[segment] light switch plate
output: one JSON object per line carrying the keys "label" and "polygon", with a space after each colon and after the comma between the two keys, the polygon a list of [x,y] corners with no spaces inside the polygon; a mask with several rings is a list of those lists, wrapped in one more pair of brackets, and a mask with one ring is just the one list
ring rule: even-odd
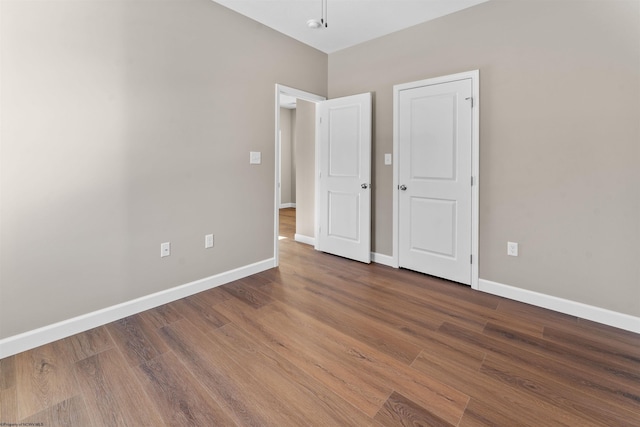
{"label": "light switch plate", "polygon": [[250,152],[250,164],[261,164],[261,152]]}
{"label": "light switch plate", "polygon": [[170,246],[170,242],[166,242],[161,244],[161,255],[159,256],[163,257],[170,256],[171,252]]}
{"label": "light switch plate", "polygon": [[512,242],[508,242],[507,249],[507,255],[512,256],[518,256],[518,243]]}
{"label": "light switch plate", "polygon": [[385,165],[391,165],[392,163],[392,154],[388,153],[386,153],[384,159]]}
{"label": "light switch plate", "polygon": [[207,234],[209,235],[205,235],[205,249],[212,248],[214,245],[214,235],[212,234]]}

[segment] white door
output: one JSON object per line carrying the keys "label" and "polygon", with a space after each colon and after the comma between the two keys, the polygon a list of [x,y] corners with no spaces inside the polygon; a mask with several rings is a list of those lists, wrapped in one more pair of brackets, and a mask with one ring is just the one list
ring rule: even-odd
{"label": "white door", "polygon": [[319,120],[318,163],[319,167],[317,205],[318,230],[315,249],[366,263],[370,262],[371,250],[371,93],[366,93],[322,102],[318,104]]}
{"label": "white door", "polygon": [[461,80],[418,87],[400,91],[398,101],[399,195],[398,201],[399,235],[399,266],[469,285],[471,281],[472,191],[472,79]]}

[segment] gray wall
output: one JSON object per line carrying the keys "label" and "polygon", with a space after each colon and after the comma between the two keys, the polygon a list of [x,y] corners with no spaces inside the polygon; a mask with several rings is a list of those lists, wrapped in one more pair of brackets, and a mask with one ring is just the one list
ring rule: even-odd
{"label": "gray wall", "polygon": [[296,134],[295,130],[297,125],[297,119],[296,121],[297,113],[296,108],[291,110],[291,183],[291,202],[296,204],[296,168]]}
{"label": "gray wall", "polygon": [[[327,56],[208,0],[150,1],[1,1],[1,27],[2,81],[0,269],[0,339],[273,257],[274,169],[274,89],[276,82],[325,96],[327,88]],[[172,256],[160,259],[159,244],[171,240]],[[249,151],[262,151],[262,165],[249,165]],[[204,250],[204,234],[215,233],[215,249]]]}
{"label": "gray wall", "polygon": [[[375,92],[374,185],[374,252],[392,255],[392,168],[384,166],[383,153],[392,153],[392,86],[396,84],[476,69],[480,69],[480,169],[480,278],[638,316],[640,312],[640,7],[639,1],[491,1],[409,29],[329,55],[329,98],[371,91]],[[520,243],[520,257],[506,256],[507,240]]]}
{"label": "gray wall", "polygon": [[316,107],[314,103],[298,99],[297,104],[294,135],[295,133],[296,181],[296,234],[312,238],[315,237],[314,227],[315,209],[315,177],[314,173],[315,169],[315,109]]}
{"label": "gray wall", "polygon": [[295,180],[295,173],[293,167],[295,159],[293,157],[293,140],[292,136],[293,132],[293,110],[285,108],[280,108],[281,155],[280,169],[281,177],[281,204],[295,203],[295,196],[293,183]]}
{"label": "gray wall", "polygon": [[[0,1],[1,106],[0,157],[0,339],[272,257],[273,243],[274,83],[332,97],[375,91],[374,168],[374,252],[391,255],[391,168],[383,166],[383,155],[392,148],[392,85],[472,69],[481,70],[481,183],[480,277],[633,315],[640,315],[640,29],[640,14],[638,1],[493,1],[328,56],[320,53],[207,0],[82,2],[81,1]],[[519,258],[506,257],[506,240],[520,242]],[[262,151],[263,165],[249,166],[248,151]],[[172,241],[172,256],[159,259],[159,243]],[[203,250],[203,235],[216,234],[216,248]],[[298,232],[313,237],[313,204],[310,219]],[[312,195],[305,187],[295,190],[299,198]]]}

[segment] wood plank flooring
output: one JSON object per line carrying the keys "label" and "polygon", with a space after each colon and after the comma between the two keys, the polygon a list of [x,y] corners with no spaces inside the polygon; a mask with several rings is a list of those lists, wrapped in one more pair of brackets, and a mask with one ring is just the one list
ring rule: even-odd
{"label": "wood plank flooring", "polygon": [[409,426],[640,426],[640,335],[474,291],[470,288],[412,272],[374,264],[366,265],[314,251],[311,247],[294,241],[295,209],[281,210],[280,267],[112,323],[0,361],[0,423],[42,423],[46,426]]}

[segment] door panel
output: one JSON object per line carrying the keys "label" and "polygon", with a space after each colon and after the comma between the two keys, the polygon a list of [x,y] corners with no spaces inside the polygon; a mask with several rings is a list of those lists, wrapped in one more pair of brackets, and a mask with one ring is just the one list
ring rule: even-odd
{"label": "door panel", "polygon": [[359,230],[357,222],[360,216],[359,213],[360,195],[352,193],[341,193],[332,191],[328,193],[329,199],[328,203],[329,211],[328,216],[329,220],[328,225],[328,235],[333,238],[339,238],[355,242],[359,242]]}
{"label": "door panel", "polygon": [[399,193],[399,266],[466,284],[471,284],[471,118],[471,78],[404,90],[400,92],[398,117],[399,133],[399,183],[407,189]]}
{"label": "door panel", "polygon": [[371,250],[371,211],[370,177],[371,169],[371,94],[363,94],[325,101],[319,104],[320,133],[319,146],[318,224],[319,228],[316,241],[316,249],[363,262],[369,263]]}
{"label": "door panel", "polygon": [[411,177],[415,179],[455,179],[456,168],[456,147],[455,96],[450,93],[438,96],[428,97],[421,97],[411,100],[411,111],[409,149],[411,153]]}
{"label": "door panel", "polygon": [[414,252],[421,252],[429,254],[455,258],[456,254],[456,237],[457,233],[456,224],[456,200],[443,200],[415,197],[411,197],[410,217],[412,233],[411,234],[410,250]]}
{"label": "door panel", "polygon": [[329,141],[329,177],[346,177],[359,178],[360,156],[359,149],[361,142],[359,131],[361,110],[361,106],[357,104],[340,107],[333,107],[328,109]]}

